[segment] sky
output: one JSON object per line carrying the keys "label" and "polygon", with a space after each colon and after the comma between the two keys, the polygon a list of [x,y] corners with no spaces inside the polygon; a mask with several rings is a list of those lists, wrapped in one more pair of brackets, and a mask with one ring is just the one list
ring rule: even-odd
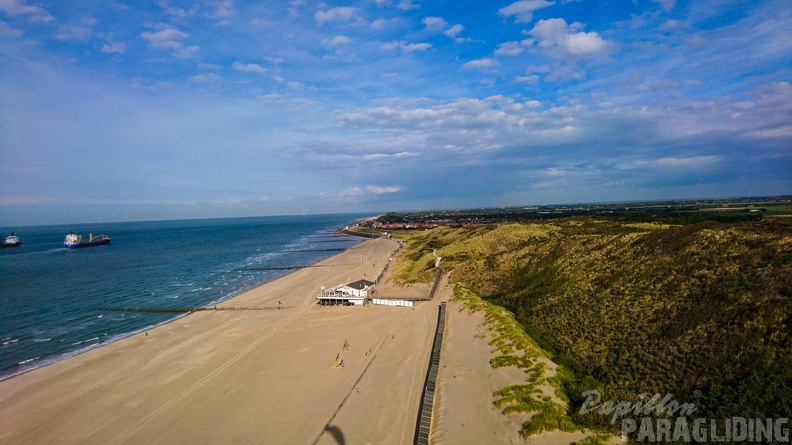
{"label": "sky", "polygon": [[81,222],[434,209],[792,194],[792,9],[788,0],[630,0],[618,1],[562,0],[472,1],[370,0],[338,2],[210,0],[206,1],[0,0],[0,226]]}

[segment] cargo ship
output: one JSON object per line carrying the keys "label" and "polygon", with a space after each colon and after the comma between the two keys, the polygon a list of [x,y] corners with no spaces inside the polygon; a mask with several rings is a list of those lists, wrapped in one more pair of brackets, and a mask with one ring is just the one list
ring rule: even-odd
{"label": "cargo ship", "polygon": [[14,235],[14,233],[9,234],[11,235],[5,237],[0,244],[0,248],[19,247],[22,243],[18,236]]}
{"label": "cargo ship", "polygon": [[65,238],[64,243],[64,247],[69,248],[79,248],[100,246],[109,244],[112,239],[106,235],[101,235],[95,236],[90,233],[88,241],[84,241],[82,235],[80,234],[69,233]]}

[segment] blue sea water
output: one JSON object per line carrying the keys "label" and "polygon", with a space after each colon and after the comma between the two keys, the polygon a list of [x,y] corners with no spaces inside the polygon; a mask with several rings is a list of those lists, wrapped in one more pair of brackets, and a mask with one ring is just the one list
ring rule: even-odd
{"label": "blue sea water", "polygon": [[[338,236],[335,230],[365,216],[348,214],[118,223],[110,223],[14,228],[23,243],[21,247],[0,249],[0,379],[5,378],[166,322],[181,315],[172,313],[114,312],[99,310],[103,308],[136,307],[195,307],[213,304],[289,272],[289,270],[259,270],[263,268],[307,265],[338,253],[337,249],[348,248],[360,241],[354,238]],[[62,247],[63,239],[71,231],[84,234],[106,234],[112,237],[111,245],[82,249],[67,249]]]}

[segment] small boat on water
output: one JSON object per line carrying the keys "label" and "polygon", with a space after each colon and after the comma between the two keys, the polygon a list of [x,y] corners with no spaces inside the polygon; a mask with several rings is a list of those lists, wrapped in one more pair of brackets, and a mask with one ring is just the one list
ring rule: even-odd
{"label": "small boat on water", "polygon": [[88,241],[84,241],[82,235],[80,234],[69,233],[65,238],[64,243],[64,247],[69,248],[79,248],[99,246],[109,244],[112,239],[106,235],[101,235],[95,236],[90,233]]}
{"label": "small boat on water", "polygon": [[22,243],[19,238],[18,236],[14,235],[14,233],[9,234],[11,235],[5,237],[0,245],[0,248],[4,248],[17,247],[21,245]]}

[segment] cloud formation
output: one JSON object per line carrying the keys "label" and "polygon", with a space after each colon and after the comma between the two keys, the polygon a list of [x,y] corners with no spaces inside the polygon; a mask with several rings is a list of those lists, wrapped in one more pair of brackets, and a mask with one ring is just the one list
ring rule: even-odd
{"label": "cloud formation", "polygon": [[501,17],[514,17],[515,22],[520,23],[528,23],[532,21],[534,11],[552,6],[555,2],[543,0],[519,0],[505,7],[501,8],[498,12]]}
{"label": "cloud formation", "polygon": [[234,62],[232,68],[236,71],[247,73],[260,74],[265,74],[269,71],[266,68],[258,64],[250,63]]}
{"label": "cloud formation", "polygon": [[13,17],[20,16],[29,22],[40,23],[48,23],[54,21],[55,19],[47,10],[39,6],[30,5],[21,0],[0,0],[0,10],[9,16]]}
{"label": "cloud formation", "polygon": [[576,22],[569,24],[562,18],[539,20],[529,33],[537,42],[537,46],[556,56],[563,57],[581,57],[602,54],[608,50],[609,44],[595,32],[582,32],[583,24]]}
{"label": "cloud formation", "polygon": [[[786,1],[732,2],[724,9],[705,2],[627,2],[617,9],[590,2],[525,0],[497,4],[465,0],[448,9],[429,2],[394,0],[355,3],[291,1],[264,5],[244,0],[209,0],[193,4],[159,1],[146,7],[134,2],[44,2],[29,0],[0,0],[0,98],[0,226],[8,215],[35,215],[23,206],[40,206],[37,214],[45,214],[49,205],[73,198],[122,211],[132,205],[157,205],[175,215],[227,216],[247,214],[358,211],[730,195],[787,193],[792,182],[792,88],[789,74],[791,18]],[[96,173],[77,176],[64,173],[79,167]]]}
{"label": "cloud formation", "polygon": [[355,8],[346,6],[342,7],[338,7],[325,10],[320,10],[316,12],[314,16],[317,23],[321,25],[328,22],[347,22],[351,20],[355,13]]}

